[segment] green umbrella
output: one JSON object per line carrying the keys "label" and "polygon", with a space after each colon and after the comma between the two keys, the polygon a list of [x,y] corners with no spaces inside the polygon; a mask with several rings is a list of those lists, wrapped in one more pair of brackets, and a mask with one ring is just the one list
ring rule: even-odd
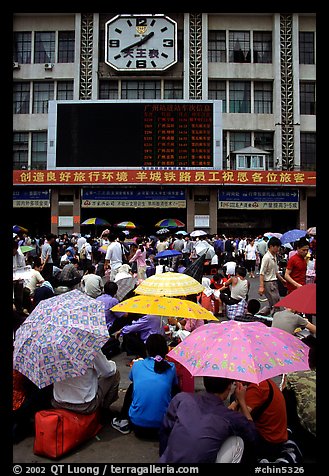
{"label": "green umbrella", "polygon": [[34,250],[34,247],[30,246],[20,246],[20,251],[21,249],[22,253],[24,253]]}

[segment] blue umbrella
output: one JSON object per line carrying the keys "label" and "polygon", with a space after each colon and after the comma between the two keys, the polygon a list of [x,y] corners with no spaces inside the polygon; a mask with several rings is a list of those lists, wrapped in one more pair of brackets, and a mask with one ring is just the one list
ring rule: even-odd
{"label": "blue umbrella", "polygon": [[305,230],[294,229],[284,233],[281,237],[280,240],[283,245],[287,243],[291,243],[296,241],[307,234],[307,231]]}
{"label": "blue umbrella", "polygon": [[182,253],[178,251],[169,249],[160,252],[155,255],[155,258],[162,258],[171,257],[175,256],[182,255]]}

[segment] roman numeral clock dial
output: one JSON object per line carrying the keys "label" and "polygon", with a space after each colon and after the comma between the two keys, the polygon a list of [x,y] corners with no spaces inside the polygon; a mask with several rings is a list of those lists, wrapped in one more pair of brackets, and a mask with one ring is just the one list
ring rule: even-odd
{"label": "roman numeral clock dial", "polygon": [[174,65],[177,61],[177,25],[175,21],[164,15],[148,15],[117,15],[105,24],[105,62],[118,71],[162,71]]}

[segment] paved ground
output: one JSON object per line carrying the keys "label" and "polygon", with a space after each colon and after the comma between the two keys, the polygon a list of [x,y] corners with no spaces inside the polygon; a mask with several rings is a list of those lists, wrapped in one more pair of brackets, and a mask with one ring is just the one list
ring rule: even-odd
{"label": "paved ground", "polygon": [[[110,424],[105,425],[96,437],[81,446],[75,451],[64,457],[59,460],[60,463],[156,463],[158,458],[158,443],[153,441],[147,441],[136,438],[133,433],[126,435],[120,433],[112,428]],[[34,437],[32,436],[25,439],[21,442],[13,446],[13,463],[47,463],[55,461],[34,455],[33,450]],[[123,352],[114,358],[121,375],[121,379],[119,396],[119,400],[112,405],[113,412],[118,412],[122,405],[125,392],[128,387],[130,382],[128,376],[130,368],[125,365],[131,359]],[[259,281],[258,276],[254,279],[250,279],[251,287],[249,295],[249,299],[259,297],[257,293]],[[201,378],[195,379],[195,390],[200,390],[203,386]]]}

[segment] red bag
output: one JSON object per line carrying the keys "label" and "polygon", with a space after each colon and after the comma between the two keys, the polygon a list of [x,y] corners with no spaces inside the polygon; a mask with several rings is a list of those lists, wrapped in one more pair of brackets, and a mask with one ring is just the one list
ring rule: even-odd
{"label": "red bag", "polygon": [[34,454],[44,456],[55,459],[60,457],[97,434],[102,427],[99,420],[99,412],[97,411],[89,415],[83,414],[79,414],[75,412],[63,409],[41,410],[35,414],[35,433],[34,446],[33,450]]}

